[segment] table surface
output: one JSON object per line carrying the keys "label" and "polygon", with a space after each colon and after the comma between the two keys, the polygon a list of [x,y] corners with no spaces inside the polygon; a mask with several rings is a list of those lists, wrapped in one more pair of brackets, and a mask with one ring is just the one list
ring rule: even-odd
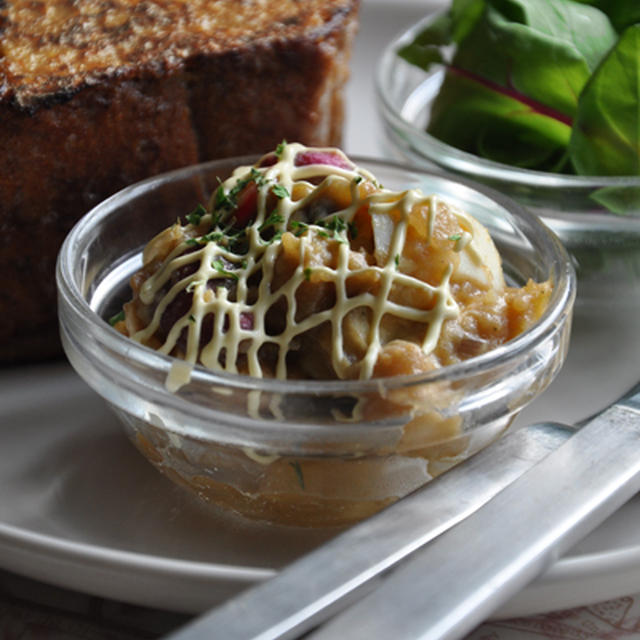
{"label": "table surface", "polygon": [[[48,585],[0,570],[0,639],[15,638],[110,640],[149,638],[160,636],[186,622],[189,616],[139,607],[125,603],[102,599]],[[393,12],[389,11],[390,0],[363,0],[360,32],[357,39],[352,62],[353,73],[347,89],[347,106],[344,148],[348,153],[376,157],[388,157],[389,153],[384,140],[383,129],[376,110],[373,76],[382,44],[429,12],[444,5],[440,0],[393,0]],[[640,638],[640,595],[625,597],[591,606],[525,618],[485,623],[468,637],[476,640],[511,640],[532,638],[592,638],[597,639]]]}

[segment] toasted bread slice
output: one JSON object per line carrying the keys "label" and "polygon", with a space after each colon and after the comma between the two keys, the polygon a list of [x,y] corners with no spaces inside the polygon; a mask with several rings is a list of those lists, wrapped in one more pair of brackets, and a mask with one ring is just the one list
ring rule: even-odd
{"label": "toasted bread slice", "polygon": [[0,3],[0,143],[0,274],[4,283],[0,290],[0,362],[43,358],[59,353],[55,305],[54,265],[57,251],[70,226],[96,203],[126,185],[162,171],[212,158],[268,151],[283,139],[315,145],[340,145],[343,115],[342,89],[348,75],[348,60],[356,25],[359,0],[5,0]]}

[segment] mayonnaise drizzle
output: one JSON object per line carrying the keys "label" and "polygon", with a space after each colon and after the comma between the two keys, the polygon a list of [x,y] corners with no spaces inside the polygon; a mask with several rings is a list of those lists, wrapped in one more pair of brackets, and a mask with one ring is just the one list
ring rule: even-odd
{"label": "mayonnaise drizzle", "polygon": [[[337,155],[342,166],[319,164],[295,166],[296,155],[309,149],[299,144],[286,144],[274,165],[257,168],[263,178],[258,181],[256,218],[246,229],[248,252],[239,255],[216,241],[209,241],[193,250],[193,243],[183,242],[172,251],[158,271],[147,279],[139,293],[142,303],[151,304],[159,297],[151,322],[132,337],[141,342],[148,340],[157,332],[162,317],[171,301],[183,291],[192,293],[191,309],[172,326],[159,352],[172,353],[185,327],[187,331],[185,360],[190,363],[200,362],[210,369],[237,372],[238,353],[246,354],[249,375],[260,377],[264,375],[260,359],[260,348],[269,342],[276,346],[277,354],[275,376],[281,379],[287,378],[287,354],[290,344],[301,334],[328,321],[332,328],[332,366],[340,379],[355,367],[345,353],[343,341],[343,320],[350,311],[364,306],[371,310],[367,352],[356,366],[360,379],[370,378],[382,347],[381,324],[386,314],[423,323],[426,327],[422,348],[428,354],[435,348],[445,321],[458,315],[460,311],[450,291],[451,264],[440,283],[435,286],[402,272],[400,268],[410,212],[418,205],[428,205],[428,235],[432,236],[440,201],[434,196],[426,196],[417,190],[397,193],[381,188],[361,199],[358,184],[362,179],[377,184],[371,173],[354,166],[338,149],[316,149],[312,151]],[[286,195],[278,199],[275,212],[279,217],[273,228],[280,231],[301,229],[295,226],[296,213],[305,210],[325,192],[330,193],[333,186],[347,186],[351,195],[351,204],[327,217],[332,220],[335,214],[348,225],[361,207],[366,204],[371,215],[401,214],[393,229],[385,263],[357,268],[349,268],[350,248],[345,236],[333,235],[339,241],[337,267],[314,266],[313,270],[334,283],[336,300],[333,308],[317,312],[296,322],[296,291],[309,275],[305,267],[314,234],[326,234],[327,230],[311,221],[299,237],[299,264],[289,279],[275,292],[271,290],[275,264],[281,249],[280,242],[266,239],[262,232],[273,210],[267,210],[267,199],[275,184],[286,189]],[[434,301],[432,308],[425,310],[403,305],[388,299],[394,283],[415,288],[418,293],[427,292]],[[376,296],[368,292],[347,296],[347,278],[374,271],[381,284]],[[283,296],[287,301],[285,330],[279,335],[268,335],[265,325],[266,312]],[[227,194],[250,174],[252,167],[239,167],[221,186]],[[176,282],[166,293],[159,294],[177,269],[195,263],[198,270]],[[200,345],[203,322],[208,315],[213,315],[213,335],[206,345]],[[206,283],[225,278],[233,280],[235,295],[230,299],[228,287],[221,285],[212,291]],[[455,251],[469,250],[473,235],[465,231],[455,243]],[[296,185],[304,182],[311,193],[295,202],[291,196]],[[466,213],[450,207],[465,228],[473,229]],[[255,300],[250,300],[249,280],[253,276],[259,279]],[[323,178],[319,185],[309,182]],[[243,324],[243,317],[253,320]]]}

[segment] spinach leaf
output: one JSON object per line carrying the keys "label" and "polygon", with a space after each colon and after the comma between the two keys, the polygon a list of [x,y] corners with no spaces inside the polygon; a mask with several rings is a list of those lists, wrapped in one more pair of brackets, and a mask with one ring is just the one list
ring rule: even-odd
{"label": "spinach leaf", "polygon": [[[591,75],[591,68],[615,41],[616,35],[606,17],[596,9],[564,0],[556,0],[551,11],[550,3],[537,0],[486,0],[481,14],[477,15],[477,5],[473,5],[473,15],[451,14],[451,34],[461,30],[455,22],[465,24],[466,32],[448,66],[447,76],[432,109],[428,132],[449,144],[492,160],[530,168],[558,171],[565,171],[572,119],[577,110],[578,96]],[[581,40],[576,36],[577,8],[588,17],[587,24],[581,31]],[[435,43],[433,31],[427,36],[430,43]]]}
{"label": "spinach leaf", "polygon": [[[532,101],[540,105],[540,109],[546,108],[558,112],[550,115],[556,119],[570,123],[570,119],[575,112],[579,93],[591,74],[590,64],[575,44],[572,32],[566,28],[564,20],[558,20],[555,11],[543,18],[539,9],[527,13],[528,0],[489,0],[485,12],[474,28],[459,46],[451,63],[452,68],[465,70],[502,88],[503,93],[511,92],[512,96],[522,102]],[[602,55],[615,43],[615,34],[609,25],[609,37],[602,37]],[[522,11],[518,17],[527,22],[514,21],[496,8],[499,4],[512,15],[516,14],[515,8]],[[559,0],[559,7],[566,1]]]}
{"label": "spinach leaf", "polygon": [[540,110],[472,78],[461,73],[449,72],[433,105],[428,131],[432,135],[456,147],[491,160],[529,168],[548,167],[548,170],[562,171],[562,159],[566,159],[565,151],[572,131],[568,125],[548,116]]}
{"label": "spinach leaf", "polygon": [[640,187],[626,186],[614,186],[601,188],[592,193],[590,197],[596,202],[600,204],[606,209],[619,215],[626,215],[631,216],[636,215],[640,208]]}
{"label": "spinach leaf", "polygon": [[450,10],[437,16],[431,23],[420,32],[412,42],[400,48],[396,53],[409,62],[424,69],[429,69],[432,64],[446,61],[440,48],[453,43],[457,43],[464,39],[484,10],[486,0],[453,0]]}
{"label": "spinach leaf", "polygon": [[576,1],[594,5],[606,14],[607,14],[616,30],[621,32],[628,26],[640,22],[640,3],[635,0],[576,0]]}
{"label": "spinach leaf", "polygon": [[577,116],[570,141],[569,152],[578,173],[586,175],[623,175],[640,174],[640,24],[626,28],[619,41],[595,72],[582,94]]}
{"label": "spinach leaf", "polygon": [[444,58],[442,53],[440,47],[447,44],[451,36],[450,29],[451,25],[451,21],[448,14],[444,14],[426,28],[410,43],[397,50],[398,55],[410,63],[426,70],[430,68],[432,64],[444,62]]}
{"label": "spinach leaf", "polygon": [[432,105],[428,128],[431,134],[447,143],[477,155],[504,163],[546,171],[588,173],[640,174],[638,116],[640,93],[637,76],[640,57],[637,41],[627,29],[620,37],[614,27],[637,22],[640,29],[640,0],[453,0],[450,10],[402,50],[401,55],[414,64],[429,70],[434,64],[443,64],[446,70],[442,87]]}
{"label": "spinach leaf", "polygon": [[451,31],[451,40],[456,43],[461,42],[466,36],[480,17],[485,7],[485,0],[453,0],[450,12],[451,20],[450,33]]}
{"label": "spinach leaf", "polygon": [[576,51],[586,62],[590,70],[594,69],[608,49],[615,43],[616,33],[607,17],[599,10],[593,7],[581,5],[572,0],[489,0],[489,4],[492,5],[502,13],[506,19],[523,24],[539,34]]}

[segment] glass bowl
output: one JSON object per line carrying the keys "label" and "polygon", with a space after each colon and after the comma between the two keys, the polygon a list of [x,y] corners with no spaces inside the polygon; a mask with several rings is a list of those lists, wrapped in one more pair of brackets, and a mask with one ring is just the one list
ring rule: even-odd
{"label": "glass bowl", "polygon": [[202,202],[237,165],[252,164],[254,157],[211,162],[169,173],[127,188],[94,208],[70,232],[59,254],[57,272],[61,337],[68,358],[77,371],[118,414],[132,443],[164,474],[210,503],[254,519],[298,526],[341,526],[365,517],[403,496],[502,435],[518,412],[548,386],[566,358],[575,285],[573,268],[562,245],[537,218],[502,196],[449,178],[395,164],[356,158],[356,162],[373,172],[385,186],[393,188],[421,187],[424,192],[441,194],[474,215],[489,228],[502,255],[507,279],[512,283],[551,279],[555,286],[546,312],[532,328],[498,349],[468,361],[422,375],[355,381],[313,381],[264,379],[214,372],[148,349],[115,331],[106,321],[128,296],[128,279],[141,265],[141,249],[151,237]]}
{"label": "glass bowl", "polygon": [[564,175],[523,169],[487,160],[455,148],[426,133],[431,106],[444,78],[444,70],[436,68],[428,73],[397,56],[398,49],[408,43],[434,19],[433,14],[402,33],[385,48],[376,75],[377,102],[384,123],[386,139],[394,156],[432,170],[441,170],[485,184],[511,197],[537,215],[557,234],[572,256],[578,276],[577,305],[586,308],[607,305],[614,298],[625,307],[636,309],[640,306],[640,177],[592,177]]}

